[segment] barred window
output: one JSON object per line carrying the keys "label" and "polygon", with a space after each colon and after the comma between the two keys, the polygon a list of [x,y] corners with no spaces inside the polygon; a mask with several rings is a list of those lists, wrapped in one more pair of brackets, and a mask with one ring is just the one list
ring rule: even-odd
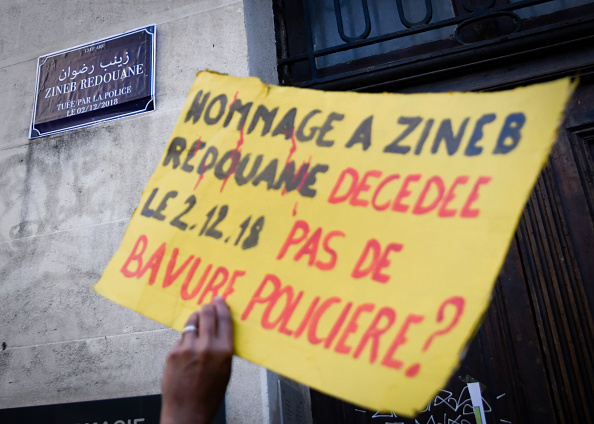
{"label": "barred window", "polygon": [[[279,77],[281,83],[300,86],[316,86],[332,88],[340,81],[359,75],[374,73],[377,80],[379,73],[395,67],[407,67],[411,73],[415,66],[427,65],[426,70],[434,66],[448,66],[449,61],[459,62],[488,59],[503,54],[502,47],[505,43],[505,54],[532,48],[534,43],[542,43],[542,34],[555,35],[560,41],[565,37],[574,38],[584,34],[584,29],[577,24],[591,24],[594,17],[594,5],[589,0],[275,0],[277,30]],[[439,58],[439,64],[429,64]]]}

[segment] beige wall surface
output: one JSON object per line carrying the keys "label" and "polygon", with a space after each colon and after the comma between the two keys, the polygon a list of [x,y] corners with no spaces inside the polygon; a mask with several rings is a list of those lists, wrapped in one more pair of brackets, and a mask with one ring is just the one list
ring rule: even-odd
{"label": "beige wall surface", "polygon": [[[167,351],[180,334],[97,295],[92,288],[118,246],[130,217],[138,203],[141,192],[161,156],[196,73],[204,68],[239,76],[256,75],[274,83],[274,33],[270,1],[180,0],[43,1],[1,0],[0,11],[0,217],[0,408],[6,408],[135,396],[159,393],[162,369]],[[156,111],[33,140],[27,138],[34,98],[37,56],[44,55],[155,23],[157,30],[156,67]],[[234,374],[227,398],[228,422],[268,422],[267,374],[264,369],[239,359],[234,362]]]}

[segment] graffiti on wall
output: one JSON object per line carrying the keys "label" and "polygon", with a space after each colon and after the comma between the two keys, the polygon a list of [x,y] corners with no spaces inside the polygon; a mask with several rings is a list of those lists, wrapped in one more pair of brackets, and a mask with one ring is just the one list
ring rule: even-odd
{"label": "graffiti on wall", "polygon": [[[436,395],[418,415],[414,418],[402,417],[391,411],[378,411],[374,412],[361,409],[354,409],[358,414],[367,414],[368,421],[373,423],[392,424],[492,424],[497,422],[493,415],[493,409],[491,405],[480,393],[480,383],[468,383],[457,393],[443,389],[439,391]],[[497,424],[513,424],[510,420],[498,419]],[[507,395],[503,393],[496,396],[496,400],[501,400]],[[476,392],[480,396],[473,396]]]}

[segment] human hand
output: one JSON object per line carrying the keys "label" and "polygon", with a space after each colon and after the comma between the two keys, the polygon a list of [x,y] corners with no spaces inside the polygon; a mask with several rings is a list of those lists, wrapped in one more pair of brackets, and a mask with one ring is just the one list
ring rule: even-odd
{"label": "human hand", "polygon": [[228,307],[222,298],[216,296],[212,304],[203,305],[201,311],[192,313],[185,326],[195,326],[197,330],[183,331],[181,339],[168,354],[162,382],[162,397],[161,424],[203,424],[210,423],[224,397],[225,391],[231,375],[231,362],[233,354],[233,332],[231,315]]}

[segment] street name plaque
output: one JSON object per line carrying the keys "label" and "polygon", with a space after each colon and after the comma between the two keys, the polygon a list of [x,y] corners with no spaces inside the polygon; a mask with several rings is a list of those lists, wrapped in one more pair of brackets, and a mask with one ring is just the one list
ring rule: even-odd
{"label": "street name plaque", "polygon": [[155,25],[150,25],[126,33],[39,57],[38,61],[35,100],[29,138],[35,138],[90,125],[100,122],[155,109],[154,89],[155,85],[154,65],[155,57]]}

